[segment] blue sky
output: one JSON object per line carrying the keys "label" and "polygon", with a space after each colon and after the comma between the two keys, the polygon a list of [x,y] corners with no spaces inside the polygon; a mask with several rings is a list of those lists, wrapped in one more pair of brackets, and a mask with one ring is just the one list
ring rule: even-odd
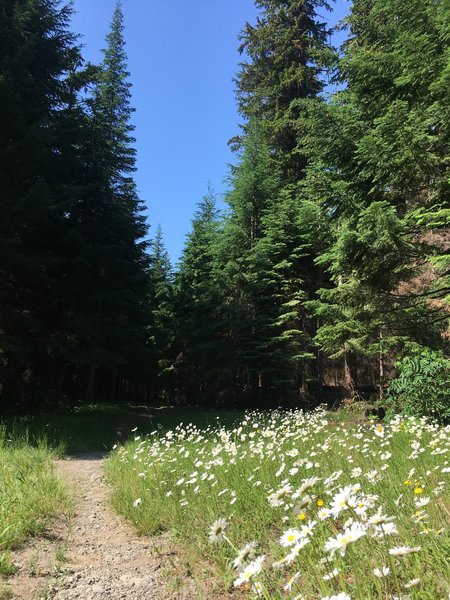
{"label": "blue sky", "polygon": [[[174,264],[181,253],[196,205],[206,193],[209,181],[220,198],[226,190],[227,165],[235,160],[226,142],[239,131],[238,125],[241,120],[236,111],[233,80],[240,60],[237,36],[247,20],[254,23],[257,12],[253,0],[122,0],[125,22],[125,36],[133,98],[136,145],[138,155],[136,181],[140,195],[146,205],[152,235],[159,223],[163,228],[165,243]],[[100,61],[116,0],[74,0],[73,31],[82,35],[85,59],[94,62]],[[336,0],[332,23],[340,19],[348,12],[349,0]]]}

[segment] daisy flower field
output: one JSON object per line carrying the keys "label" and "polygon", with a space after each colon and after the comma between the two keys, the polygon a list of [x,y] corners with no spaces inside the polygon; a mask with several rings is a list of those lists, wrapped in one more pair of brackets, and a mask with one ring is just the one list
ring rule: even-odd
{"label": "daisy flower field", "polygon": [[423,419],[396,417],[389,423],[350,423],[333,419],[323,410],[313,412],[291,411],[250,412],[232,428],[211,427],[201,430],[192,425],[180,425],[168,433],[139,437],[113,452],[107,464],[106,475],[113,489],[112,502],[117,511],[127,516],[140,533],[149,535],[167,530],[191,555],[210,565],[221,579],[224,592],[233,597],[298,600],[303,599],[448,599],[450,591],[449,537],[450,499],[448,488],[450,468],[450,429]]}

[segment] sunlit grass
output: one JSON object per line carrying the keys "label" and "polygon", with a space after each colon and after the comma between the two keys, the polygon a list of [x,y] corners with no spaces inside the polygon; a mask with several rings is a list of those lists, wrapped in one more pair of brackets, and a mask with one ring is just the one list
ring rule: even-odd
{"label": "sunlit grass", "polygon": [[[113,487],[112,501],[117,510],[128,517],[142,533],[148,534],[167,529],[198,559],[213,561],[228,590],[236,588],[248,595],[274,599],[348,597],[361,600],[398,597],[421,599],[447,598],[449,580],[449,496],[447,487],[449,470],[449,430],[421,421],[398,419],[387,425],[364,423],[353,425],[329,420],[325,414],[281,413],[249,413],[236,428],[230,429],[210,427],[202,431],[193,426],[180,426],[165,435],[140,438],[116,450],[107,463],[107,476]],[[253,541],[257,547],[249,546],[238,559],[239,551]]]}
{"label": "sunlit grass", "polygon": [[13,439],[6,436],[4,430],[0,428],[0,575],[9,575],[14,571],[12,550],[20,546],[28,537],[43,534],[53,517],[64,512],[70,512],[71,504],[64,485],[54,474],[52,464],[56,452],[49,450],[44,441],[31,448],[24,439]]}

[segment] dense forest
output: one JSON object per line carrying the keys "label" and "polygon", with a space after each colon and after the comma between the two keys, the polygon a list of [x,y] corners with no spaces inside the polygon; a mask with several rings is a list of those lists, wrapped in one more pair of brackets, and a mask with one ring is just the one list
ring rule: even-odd
{"label": "dense forest", "polygon": [[217,209],[213,189],[199,201],[179,264],[172,268],[160,228],[150,234],[133,176],[136,156],[131,119],[133,110],[121,4],[116,5],[101,65],[84,62],[78,36],[70,30],[71,8],[58,0],[0,0],[0,395],[2,411],[54,406],[62,403],[131,401],[212,406],[305,406],[370,393],[382,396],[398,372],[398,360],[443,364],[448,373],[450,293],[450,5],[449,0],[355,0],[345,26],[346,41],[334,49],[326,15],[333,9],[325,0],[256,0],[257,21],[244,24],[237,44],[242,58],[234,81],[242,134],[229,141],[237,156],[230,172],[225,212]]}

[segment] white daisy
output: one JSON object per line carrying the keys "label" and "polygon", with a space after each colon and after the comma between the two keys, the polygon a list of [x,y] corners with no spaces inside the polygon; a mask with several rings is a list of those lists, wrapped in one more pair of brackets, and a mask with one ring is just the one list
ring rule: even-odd
{"label": "white daisy", "polygon": [[251,578],[261,572],[262,568],[262,564],[265,559],[265,554],[257,558],[246,566],[242,572],[239,575],[234,582],[234,586],[237,587],[245,583],[249,582]]}
{"label": "white daisy", "polygon": [[301,536],[300,532],[299,530],[295,528],[291,528],[284,532],[279,541],[282,547],[288,547],[294,544],[298,541]]}
{"label": "white daisy", "polygon": [[374,568],[373,571],[374,575],[379,578],[385,577],[385,576],[389,575],[390,571],[390,568],[385,566],[384,566],[380,568]]}
{"label": "white daisy", "polygon": [[292,492],[292,487],[290,484],[286,484],[274,492],[268,495],[268,499],[270,506],[275,508],[284,505],[287,498]]}
{"label": "white daisy", "polygon": [[228,525],[227,521],[223,518],[219,518],[214,522],[210,528],[209,538],[209,542],[213,544],[221,544],[224,540],[224,532]]}
{"label": "white daisy", "polygon": [[328,540],[325,545],[325,550],[330,552],[332,556],[338,550],[341,556],[345,555],[347,547],[350,543],[355,542],[366,534],[366,527],[361,523],[356,522],[349,527],[345,529],[343,533],[338,533],[335,538],[331,537]]}
{"label": "white daisy", "polygon": [[407,555],[411,553],[419,552],[421,549],[421,547],[416,547],[398,546],[400,547],[395,547],[389,550],[389,554],[393,556],[403,556]]}
{"label": "white daisy", "polygon": [[255,541],[253,541],[246,544],[239,552],[236,558],[234,559],[233,564],[234,568],[237,569],[241,567],[244,564],[248,562],[254,557],[255,551],[257,544]]}

